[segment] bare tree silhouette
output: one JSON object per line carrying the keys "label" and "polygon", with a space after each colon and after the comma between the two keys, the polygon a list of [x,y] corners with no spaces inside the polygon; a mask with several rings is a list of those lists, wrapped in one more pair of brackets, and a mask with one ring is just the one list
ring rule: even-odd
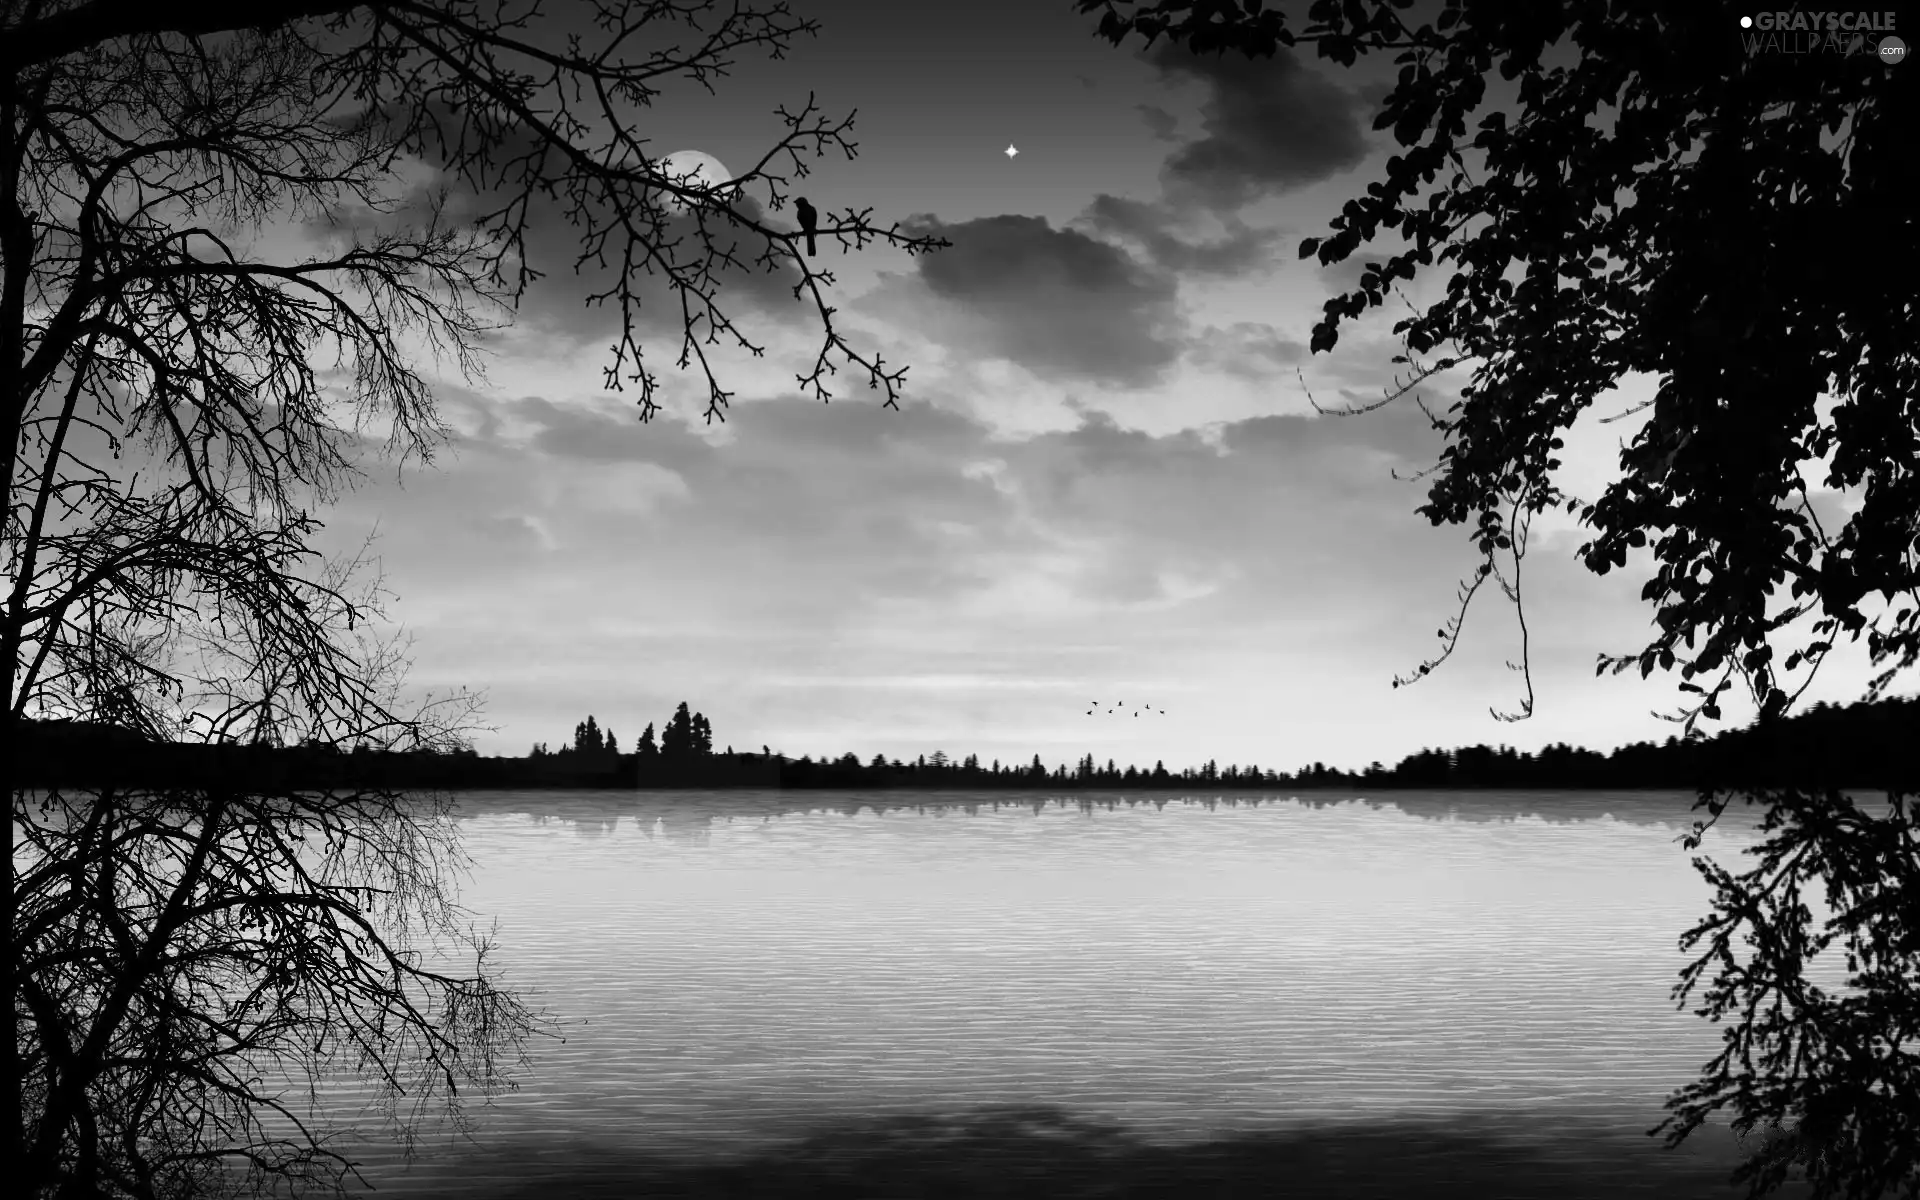
{"label": "bare tree silhouette", "polygon": [[[220,0],[178,5],[102,0],[0,1],[0,363],[7,586],[0,638],[9,689],[0,722],[0,780],[10,797],[5,961],[17,1033],[4,1040],[5,1162],[23,1195],[158,1197],[306,1184],[339,1186],[352,1172],[297,1104],[261,1082],[274,1068],[356,1067],[381,1083],[396,1128],[511,1084],[505,1072],[539,1022],[494,983],[445,881],[459,854],[444,797],[407,796],[379,786],[308,789],[237,779],[190,788],[62,788],[37,798],[18,786],[17,753],[28,718],[75,718],[162,739],[213,743],[458,750],[479,703],[465,693],[402,704],[404,644],[378,636],[381,592],[358,559],[315,565],[313,510],[358,476],[356,439],[371,427],[400,461],[428,461],[447,432],[407,338],[479,378],[484,311],[508,317],[542,269],[527,232],[543,212],[559,211],[580,235],[577,261],[616,265],[616,278],[588,301],[618,300],[623,322],[605,381],[638,383],[641,420],[658,412],[636,329],[639,277],[654,274],[682,301],[681,368],[700,363],[712,421],[728,401],[703,348],[724,336],[758,354],[720,305],[721,283],[753,262],[795,272],[795,299],[811,297],[824,340],[800,387],[822,398],[836,358],[861,367],[892,406],[906,374],[847,344],[790,233],[763,220],[810,157],[854,150],[847,119],[778,110],[785,134],[727,191],[707,193],[663,173],[631,130],[668,79],[710,84],[741,50],[778,54],[817,26],[776,3],[598,3],[578,38],[534,3],[514,16],[496,0]],[[917,253],[942,243],[877,227],[853,210],[833,231],[856,248],[878,240]],[[257,236],[271,221],[336,224],[313,255]],[[409,196],[394,169],[404,155],[435,169],[435,186]],[[466,965],[442,970],[417,952],[466,940]],[[455,187],[497,204],[461,221],[448,215]],[[356,212],[399,227],[362,235]]]}

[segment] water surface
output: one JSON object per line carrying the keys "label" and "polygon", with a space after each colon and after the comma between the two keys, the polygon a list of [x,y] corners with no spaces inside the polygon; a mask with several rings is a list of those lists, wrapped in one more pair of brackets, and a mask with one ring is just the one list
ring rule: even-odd
{"label": "water surface", "polygon": [[[1715,1027],[1673,1006],[1678,934],[1708,910],[1708,892],[1676,840],[1691,820],[1691,794],[1434,794],[1238,797],[764,793],[474,793],[462,798],[461,822],[476,868],[463,900],[499,927],[498,961],[509,983],[535,988],[566,1039],[534,1043],[535,1071],[479,1120],[476,1145],[430,1153],[405,1173],[377,1153],[370,1176],[384,1194],[806,1195],[1221,1194],[1282,1175],[1302,1194],[1459,1194],[1736,1195],[1714,1185],[1734,1159],[1724,1136],[1666,1152],[1643,1133],[1718,1046]],[[1752,818],[1732,813],[1701,851],[1738,870]]]}

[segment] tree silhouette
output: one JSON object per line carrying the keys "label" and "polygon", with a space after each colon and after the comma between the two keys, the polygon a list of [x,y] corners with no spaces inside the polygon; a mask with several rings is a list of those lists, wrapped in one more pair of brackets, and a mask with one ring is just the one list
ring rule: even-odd
{"label": "tree silhouette", "polygon": [[576,726],[572,749],[581,754],[598,754],[604,749],[601,733],[593,716],[589,715],[586,721]]}
{"label": "tree silhouette", "polygon": [[[1690,736],[1737,681],[1775,727],[1839,640],[1866,644],[1873,698],[1920,659],[1920,321],[1913,284],[1920,261],[1919,167],[1909,149],[1920,103],[1914,73],[1845,55],[1760,53],[1744,44],[1733,4],[1595,6],[1546,1],[1519,7],[1447,0],[1416,26],[1399,3],[1314,4],[1300,26],[1282,9],[1187,0],[1076,0],[1111,41],[1166,36],[1192,51],[1270,56],[1309,44],[1338,65],[1388,51],[1401,68],[1375,123],[1399,142],[1382,179],[1346,203],[1327,237],[1304,240],[1300,254],[1331,266],[1374,246],[1353,291],[1328,301],[1311,349],[1331,351],[1341,328],[1432,267],[1452,272],[1442,296],[1396,324],[1412,378],[1378,403],[1330,411],[1351,415],[1391,404],[1443,369],[1470,365],[1473,376],[1444,414],[1426,413],[1447,440],[1419,512],[1434,523],[1469,524],[1482,564],[1461,586],[1460,609],[1440,630],[1441,650],[1394,686],[1425,679],[1457,646],[1466,609],[1489,578],[1516,607],[1524,697],[1509,720],[1530,716],[1534,702],[1520,571],[1533,515],[1562,506],[1594,533],[1578,554],[1596,574],[1626,565],[1630,549],[1651,553],[1655,637],[1635,653],[1600,656],[1599,670],[1675,670],[1694,701],[1674,717]],[[1912,759],[1876,818],[1833,787],[1702,789],[1690,850],[1735,797],[1764,804],[1773,838],[1756,868],[1736,878],[1699,859],[1719,910],[1682,939],[1704,949],[1674,991],[1682,1006],[1713,964],[1706,1016],[1740,1015],[1702,1079],[1671,1097],[1668,1145],[1676,1145],[1718,1108],[1733,1108],[1736,1130],[1799,1121],[1789,1152],[1755,1155],[1734,1176],[1761,1195],[1802,1165],[1818,1194],[1875,1195],[1920,1175],[1920,1076],[1901,1044],[1920,1019],[1920,916],[1916,909]],[[1634,372],[1659,378],[1648,420],[1620,454],[1618,475],[1590,502],[1565,494],[1552,482],[1564,431],[1596,400]],[[1844,937],[1854,995],[1835,997],[1801,983],[1804,959]],[[1797,898],[1816,876],[1837,902],[1826,932],[1813,937]],[[1845,497],[1846,520],[1830,530],[1817,513],[1803,471]],[[1495,71],[1517,87],[1517,111],[1484,108]],[[1872,231],[1872,256],[1831,252],[1844,230]],[[1739,940],[1755,942],[1754,963],[1736,966]]]}
{"label": "tree silhouette", "polygon": [[1867,787],[1909,771],[1911,730],[1920,719],[1920,698],[1884,700],[1847,706],[1819,705],[1766,726],[1724,731],[1711,738],[1632,743],[1604,753],[1559,744],[1532,754],[1509,746],[1473,746],[1413,752],[1390,768],[1377,761],[1358,772],[1315,761],[1290,774],[1253,764],[1220,766],[1212,760],[1171,772],[1160,762],[1153,771],[1095,766],[1091,754],[1083,754],[1070,768],[1048,768],[1042,761],[1018,770],[981,769],[977,755],[968,755],[958,765],[943,752],[918,757],[909,765],[878,754],[865,766],[852,752],[830,762],[836,770],[826,775],[799,768],[813,759],[788,760],[764,747],[761,753],[795,769],[778,773],[782,786],[878,787],[885,786],[944,787],[989,783],[1010,787],[1030,787],[1038,777],[1082,791],[1119,786],[1155,786],[1176,780],[1225,789],[1266,789],[1297,785],[1344,786],[1360,783],[1380,788],[1493,788],[1522,790],[1665,789],[1692,787],[1705,778],[1789,786],[1809,779],[1841,777]]}
{"label": "tree silhouette", "polygon": [[[356,477],[357,431],[335,424],[346,408],[387,430],[386,452],[427,462],[447,432],[409,347],[421,341],[477,379],[482,338],[551,264],[529,246],[532,223],[556,210],[580,233],[580,264],[612,261],[623,328],[605,372],[609,389],[636,382],[642,421],[659,411],[636,331],[642,266],[687,304],[678,366],[700,363],[713,420],[728,400],[703,347],[726,337],[757,352],[719,303],[724,283],[754,265],[787,272],[818,320],[824,342],[800,388],[822,398],[836,359],[859,366],[892,407],[905,376],[845,342],[794,234],[769,222],[806,155],[852,151],[848,120],[780,110],[785,136],[723,196],[663,174],[631,131],[665,79],[711,80],[743,49],[779,53],[816,26],[777,4],[604,5],[599,29],[556,40],[537,3],[514,15],[470,0],[131,4],[108,0],[0,3],[0,454],[7,586],[0,635],[9,688],[0,721],[0,781],[11,798],[5,955],[17,1032],[4,1041],[5,1163],[23,1194],[161,1196],[224,1187],[230,1165],[248,1190],[339,1182],[349,1164],[278,1112],[262,1072],[321,1067],[337,1053],[384,1081],[397,1123],[499,1086],[532,1017],[490,982],[478,947],[470,974],[436,975],[412,955],[428,935],[457,936],[457,910],[442,878],[459,857],[445,802],[384,788],[62,788],[37,800],[15,783],[28,719],[73,718],[131,730],[155,742],[348,747],[366,764],[395,749],[459,750],[479,700],[463,694],[400,704],[405,642],[375,639],[382,591],[361,577],[365,558],[315,565],[313,511]],[[918,254],[942,243],[876,227],[851,209],[830,231],[856,248],[877,241]],[[261,224],[292,215],[317,238],[258,239]],[[393,169],[406,155],[436,176],[411,196]],[[318,869],[293,852],[309,837],[331,849]],[[477,216],[449,216],[455,187],[478,198]],[[211,978],[228,979],[248,1003],[234,1012]]]}
{"label": "tree silhouette", "polygon": [[649,723],[645,728],[636,745],[636,752],[642,761],[655,760],[659,755],[659,748],[656,744],[653,724]]}
{"label": "tree silhouette", "polygon": [[694,752],[695,740],[694,725],[688,704],[683,701],[663,728],[661,738],[661,754],[663,758],[679,760],[691,757]]}
{"label": "tree silhouette", "polygon": [[712,751],[712,731],[707,719],[701,713],[695,713],[691,719],[690,740],[691,753],[698,755],[710,755]]}

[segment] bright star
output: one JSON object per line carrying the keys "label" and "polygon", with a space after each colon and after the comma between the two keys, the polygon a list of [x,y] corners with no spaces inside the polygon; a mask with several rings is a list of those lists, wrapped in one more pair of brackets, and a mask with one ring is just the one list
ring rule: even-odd
{"label": "bright star", "polygon": [[1020,152],[1014,146],[1010,144],[1004,153],[1011,159]]}

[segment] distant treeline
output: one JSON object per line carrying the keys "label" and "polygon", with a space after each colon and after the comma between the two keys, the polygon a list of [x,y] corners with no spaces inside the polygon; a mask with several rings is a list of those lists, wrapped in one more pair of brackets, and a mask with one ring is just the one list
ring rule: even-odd
{"label": "distant treeline", "polygon": [[1420,751],[1390,768],[1376,762],[1362,771],[1344,771],[1316,762],[1292,771],[1210,761],[1199,767],[1142,769],[1098,763],[1090,753],[1073,764],[1006,764],[936,752],[910,761],[882,756],[790,759],[763,746],[759,753],[714,750],[708,719],[681,703],[657,734],[650,723],[629,752],[592,715],[575,727],[573,741],[555,751],[540,743],[524,758],[482,757],[467,750],[446,754],[384,752],[368,746],[212,746],[151,743],[118,729],[67,722],[31,722],[21,785],[35,787],[105,783],[161,785],[227,780],[314,787],[374,782],[407,787],[978,789],[1274,788],[1297,787],[1567,789],[1693,789],[1703,786],[1815,784],[1859,788],[1912,787],[1920,762],[1920,698],[1841,706],[1819,705],[1767,728],[1752,726],[1703,739],[1634,743],[1606,754],[1556,743],[1536,754],[1488,746]]}

